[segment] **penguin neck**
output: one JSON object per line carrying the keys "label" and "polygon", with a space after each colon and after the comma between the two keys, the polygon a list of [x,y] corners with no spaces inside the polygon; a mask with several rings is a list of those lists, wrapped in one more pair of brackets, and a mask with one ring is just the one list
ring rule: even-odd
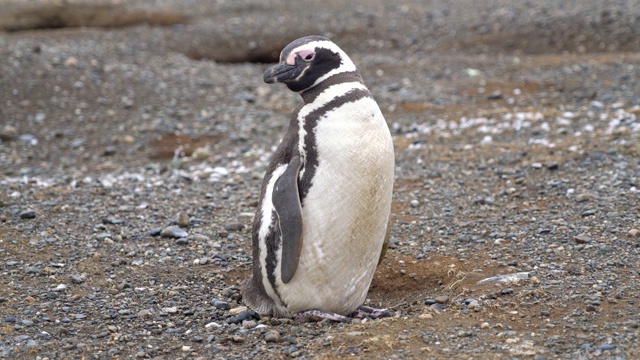
{"label": "penguin neck", "polygon": [[362,76],[356,71],[349,71],[336,74],[324,80],[320,83],[312,87],[307,89],[300,92],[300,94],[305,104],[311,103],[323,92],[328,88],[334,85],[342,83],[356,82],[362,84],[363,84]]}

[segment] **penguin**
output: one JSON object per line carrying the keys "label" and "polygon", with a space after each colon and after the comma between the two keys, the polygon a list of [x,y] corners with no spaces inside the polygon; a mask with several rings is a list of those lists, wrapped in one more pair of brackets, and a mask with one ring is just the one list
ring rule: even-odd
{"label": "penguin", "polygon": [[354,64],[344,51],[327,38],[320,36],[307,36],[291,42],[280,52],[280,62],[265,71],[263,79],[267,84],[282,83],[302,97],[302,103],[292,112],[288,130],[276,150],[264,176],[258,206],[252,228],[253,274],[243,282],[241,292],[244,303],[260,314],[275,317],[293,317],[301,321],[321,320],[348,321],[353,317],[377,318],[391,315],[391,311],[363,306],[377,265],[384,254],[388,235],[394,177],[394,151],[390,131],[381,111]]}

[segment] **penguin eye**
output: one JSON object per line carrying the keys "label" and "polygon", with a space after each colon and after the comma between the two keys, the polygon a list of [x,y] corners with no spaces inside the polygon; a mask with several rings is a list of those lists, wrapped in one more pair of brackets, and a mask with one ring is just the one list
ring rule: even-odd
{"label": "penguin eye", "polygon": [[303,61],[309,62],[313,60],[315,56],[315,54],[313,51],[309,50],[305,50],[298,53],[298,54]]}

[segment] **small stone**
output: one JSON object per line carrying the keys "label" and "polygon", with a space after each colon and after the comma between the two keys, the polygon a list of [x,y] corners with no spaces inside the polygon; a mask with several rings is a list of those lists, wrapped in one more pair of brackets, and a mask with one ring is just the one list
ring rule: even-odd
{"label": "small stone", "polygon": [[198,343],[200,343],[204,341],[204,340],[205,339],[200,336],[196,336],[192,338],[192,341]]}
{"label": "small stone", "polygon": [[140,351],[136,353],[136,357],[140,358],[144,358],[146,357],[146,353],[142,351]]}
{"label": "small stone", "polygon": [[11,141],[16,139],[18,134],[17,130],[14,126],[10,125],[6,125],[1,129],[0,130],[0,140],[5,141]]}
{"label": "small stone", "polygon": [[487,322],[483,322],[480,326],[481,329],[486,329],[490,327],[490,324]]}
{"label": "small stone", "polygon": [[239,321],[249,320],[254,318],[254,312],[251,310],[247,310],[243,311],[236,315]]}
{"label": "small stone", "polygon": [[188,238],[184,237],[177,239],[176,242],[177,245],[187,245],[189,241]]}
{"label": "small stone", "polygon": [[497,91],[488,95],[487,98],[489,100],[498,100],[503,98],[504,97],[502,93],[498,91]]}
{"label": "small stone", "polygon": [[627,235],[631,237],[639,237],[640,235],[640,230],[638,229],[632,229],[628,231]]}
{"label": "small stone", "polygon": [[113,237],[111,233],[101,233],[96,235],[95,234],[95,239],[99,241],[104,241],[107,239],[113,239]]}
{"label": "small stone", "polygon": [[86,318],[88,316],[85,314],[76,314],[75,316],[76,320],[81,320]]}
{"label": "small stone", "polygon": [[178,310],[177,307],[165,307],[167,308],[162,308],[162,311],[169,314],[173,314],[177,313]]}
{"label": "small stone", "polygon": [[244,306],[240,306],[229,310],[229,314],[231,315],[235,315],[247,310],[248,308]]}
{"label": "small stone", "polygon": [[581,193],[581,194],[576,195],[576,202],[580,202],[578,203],[590,201],[596,198],[596,196],[592,194],[585,193]]}
{"label": "small stone", "polygon": [[112,146],[108,146],[104,148],[102,155],[105,156],[111,156],[115,155],[117,151],[116,147]]}
{"label": "small stone", "polygon": [[61,292],[67,289],[67,286],[64,284],[60,284],[54,289],[53,290],[53,291],[60,292]]}
{"label": "small stone", "polygon": [[200,234],[193,234],[187,237],[189,239],[195,242],[206,242],[210,241],[210,238],[208,236]]}
{"label": "small stone", "polygon": [[617,347],[615,345],[609,344],[604,344],[600,346],[597,348],[603,351],[608,351],[613,350]]}
{"label": "small stone", "polygon": [[184,211],[180,211],[177,215],[177,222],[179,227],[184,228],[188,227],[190,224],[190,220],[188,214]]}
{"label": "small stone", "polygon": [[32,219],[36,218],[36,212],[33,210],[29,209],[20,213],[20,215],[19,215],[21,219]]}
{"label": "small stone", "polygon": [[133,107],[134,103],[134,100],[126,96],[125,96],[121,98],[121,101],[125,109],[129,109],[129,108]]}
{"label": "small stone", "polygon": [[252,329],[254,328],[258,325],[256,321],[254,320],[245,320],[241,322],[243,323],[242,324],[243,328],[248,329]]}
{"label": "small stone", "polygon": [[232,342],[239,343],[244,343],[245,341],[246,340],[242,337],[238,335],[233,335],[232,340],[234,341]]}
{"label": "small stone", "polygon": [[177,239],[182,238],[186,238],[189,234],[184,230],[177,226],[170,226],[165,228],[160,233],[161,237],[170,238],[175,238]]}
{"label": "small stone", "polygon": [[182,351],[185,352],[189,352],[191,351],[191,347],[189,346],[182,346]]}
{"label": "small stone", "polygon": [[77,275],[72,275],[71,277],[71,281],[76,284],[80,284],[84,282],[84,281],[81,276]]}
{"label": "small stone", "polygon": [[589,237],[583,234],[579,234],[573,237],[574,241],[579,244],[585,244],[591,242],[592,239]]}
{"label": "small stone", "polygon": [[265,341],[268,342],[276,343],[281,341],[281,336],[278,330],[274,329],[271,329],[267,331],[264,336],[265,337]]}
{"label": "small stone", "polygon": [[215,328],[220,328],[221,326],[221,325],[215,322],[209,322],[211,323],[207,323],[205,326],[206,329]]}
{"label": "small stone", "polygon": [[161,234],[162,230],[162,228],[158,228],[160,227],[156,228],[152,228],[150,231],[150,235],[153,236],[157,236]]}
{"label": "small stone", "polygon": [[150,310],[144,309],[142,310],[141,310],[137,313],[137,317],[138,317],[142,318],[147,317],[152,315],[152,312]]}
{"label": "small stone", "polygon": [[410,201],[410,203],[411,207],[416,208],[418,207],[420,203],[419,202],[418,200],[414,199]]}
{"label": "small stone", "polygon": [[208,260],[209,260],[208,257],[204,257],[200,259],[198,259],[198,263],[199,265],[203,265],[207,264]]}
{"label": "small stone", "polygon": [[71,56],[67,58],[66,58],[63,64],[67,67],[74,67],[78,65],[78,61],[75,57]]}
{"label": "small stone", "polygon": [[243,229],[244,229],[245,225],[241,223],[237,222],[233,222],[226,224],[224,228],[228,231],[239,231]]}
{"label": "small stone", "polygon": [[582,215],[583,217],[595,215],[596,211],[595,209],[587,209],[581,213],[581,217]]}
{"label": "small stone", "polygon": [[439,304],[445,304],[449,302],[449,297],[444,295],[443,295],[435,298],[435,302]]}
{"label": "small stone", "polygon": [[219,309],[225,310],[229,310],[231,309],[230,305],[226,302],[220,300],[216,298],[213,298],[211,302],[213,306]]}
{"label": "small stone", "polygon": [[480,311],[481,307],[480,303],[477,301],[475,300],[467,304],[467,308],[471,310],[478,311]]}

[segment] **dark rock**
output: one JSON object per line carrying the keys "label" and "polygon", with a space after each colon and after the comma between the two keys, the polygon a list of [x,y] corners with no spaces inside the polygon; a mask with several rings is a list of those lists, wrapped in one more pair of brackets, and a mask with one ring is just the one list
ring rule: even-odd
{"label": "dark rock", "polygon": [[28,209],[30,210],[26,210],[20,213],[20,215],[19,215],[21,219],[32,219],[36,218],[36,213],[34,210]]}

